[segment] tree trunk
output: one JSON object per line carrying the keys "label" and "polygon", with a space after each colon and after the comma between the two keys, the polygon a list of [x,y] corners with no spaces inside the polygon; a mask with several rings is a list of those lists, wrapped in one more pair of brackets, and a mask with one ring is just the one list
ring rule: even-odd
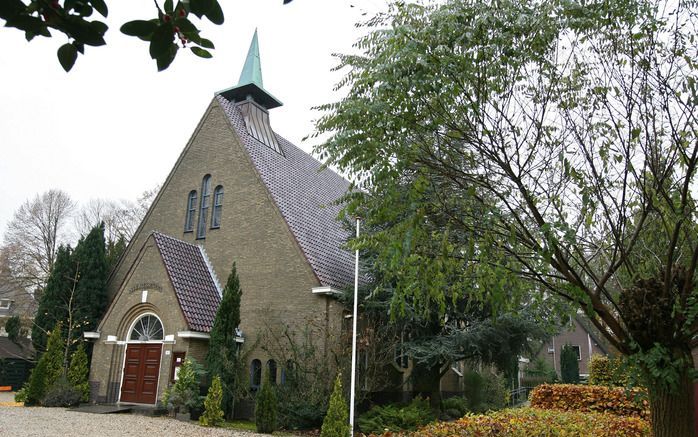
{"label": "tree trunk", "polygon": [[440,364],[432,367],[417,365],[415,368],[413,376],[413,393],[415,396],[421,396],[425,398],[429,398],[431,407],[440,411],[441,405],[440,381],[441,377]]}
{"label": "tree trunk", "polygon": [[678,387],[673,393],[666,388],[662,388],[650,387],[649,392],[652,427],[654,437],[695,437],[694,396],[694,389],[693,382],[688,372],[684,372],[680,380]]}

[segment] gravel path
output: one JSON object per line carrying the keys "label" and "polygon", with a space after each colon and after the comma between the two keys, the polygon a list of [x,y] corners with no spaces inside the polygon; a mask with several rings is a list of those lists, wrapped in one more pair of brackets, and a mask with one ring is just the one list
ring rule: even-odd
{"label": "gravel path", "polygon": [[50,436],[83,437],[92,436],[107,437],[136,436],[198,437],[203,436],[252,437],[261,435],[255,433],[202,427],[170,418],[156,417],[150,417],[128,414],[94,414],[73,412],[61,408],[21,407],[0,407],[0,436]]}

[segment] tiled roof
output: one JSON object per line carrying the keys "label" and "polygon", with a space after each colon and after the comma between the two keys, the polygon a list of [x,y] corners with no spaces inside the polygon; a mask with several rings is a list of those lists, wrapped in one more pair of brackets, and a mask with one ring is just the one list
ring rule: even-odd
{"label": "tiled roof", "polygon": [[202,248],[154,231],[153,236],[160,253],[178,300],[190,329],[200,332],[210,332],[221,298],[216,280],[211,274]]}
{"label": "tiled roof", "polygon": [[330,169],[321,170],[321,163],[282,137],[276,136],[283,152],[283,156],[267,147],[247,133],[242,115],[236,104],[219,95],[217,98],[241,139],[262,179],[322,285],[338,288],[343,288],[353,283],[354,269],[354,260],[352,254],[342,248],[349,236],[347,231],[337,219],[341,207],[334,202],[347,193],[350,183]]}
{"label": "tiled roof", "polygon": [[13,359],[17,358],[22,359],[30,359],[33,355],[33,349],[30,341],[23,339],[20,340],[21,346],[13,342],[7,337],[0,336],[0,359]]}

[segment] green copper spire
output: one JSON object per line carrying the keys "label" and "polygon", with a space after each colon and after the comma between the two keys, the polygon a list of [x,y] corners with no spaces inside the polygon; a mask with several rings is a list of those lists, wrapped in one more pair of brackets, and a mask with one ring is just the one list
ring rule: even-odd
{"label": "green copper spire", "polygon": [[247,57],[238,82],[238,86],[244,85],[250,83],[255,83],[261,88],[263,88],[263,82],[262,77],[260,56],[259,52],[258,35],[256,28],[248,50]]}
{"label": "green copper spire", "polygon": [[281,102],[263,88],[263,84],[257,30],[255,30],[239,80],[237,85],[231,88],[226,89],[217,93],[221,95],[230,101],[239,102],[247,100],[252,100],[268,110],[282,105]]}

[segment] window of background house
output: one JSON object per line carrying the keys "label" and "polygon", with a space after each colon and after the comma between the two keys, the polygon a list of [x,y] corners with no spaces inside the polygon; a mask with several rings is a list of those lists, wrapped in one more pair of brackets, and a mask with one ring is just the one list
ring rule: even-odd
{"label": "window of background house", "polygon": [[252,360],[250,369],[251,375],[251,387],[254,391],[259,388],[261,384],[262,372],[262,368],[261,361],[257,359]]}
{"label": "window of background house", "polygon": [[219,228],[221,221],[221,215],[223,199],[223,187],[220,185],[215,188],[213,198],[213,204],[212,217],[211,228]]}
{"label": "window of background house", "polygon": [[205,175],[202,182],[201,197],[201,201],[200,206],[198,227],[197,238],[201,239],[205,238],[206,229],[207,225],[207,216],[211,194],[211,175]]}
{"label": "window of background house", "polygon": [[11,304],[11,300],[7,299],[0,299],[0,309],[9,309]]}
{"label": "window of background house", "polygon": [[580,346],[574,345],[571,347],[576,351],[578,359],[578,361],[581,361],[581,350]]}
{"label": "window of background house", "polygon": [[194,216],[196,211],[196,207],[197,193],[195,189],[189,193],[188,198],[186,215],[185,222],[184,231],[189,232],[193,231],[194,223]]}

